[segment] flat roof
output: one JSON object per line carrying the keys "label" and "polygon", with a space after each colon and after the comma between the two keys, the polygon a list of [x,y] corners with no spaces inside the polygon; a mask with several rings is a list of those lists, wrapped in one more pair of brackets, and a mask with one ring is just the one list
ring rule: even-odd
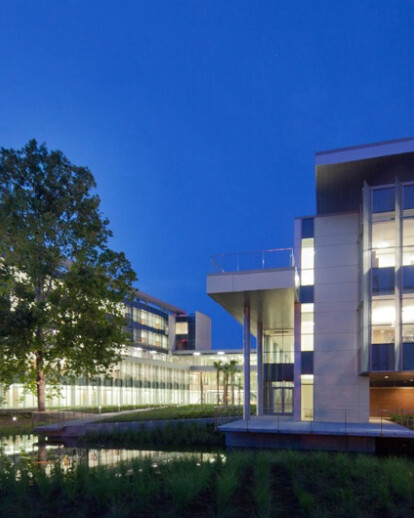
{"label": "flat roof", "polygon": [[165,302],[141,291],[142,290],[135,289],[134,294],[137,299],[144,301],[159,307],[160,308],[164,309],[169,312],[181,315],[186,315],[186,311],[178,307]]}
{"label": "flat roof", "polygon": [[315,153],[316,195],[317,214],[331,214],[343,212],[358,211],[361,201],[362,188],[365,181],[370,187],[395,183],[397,179],[402,182],[414,181],[414,137],[396,140]]}
{"label": "flat roof", "polygon": [[412,137],[407,138],[385,141],[355,146],[317,152],[315,154],[315,165],[325,165],[374,158],[384,156],[406,153],[414,152],[414,138]]}

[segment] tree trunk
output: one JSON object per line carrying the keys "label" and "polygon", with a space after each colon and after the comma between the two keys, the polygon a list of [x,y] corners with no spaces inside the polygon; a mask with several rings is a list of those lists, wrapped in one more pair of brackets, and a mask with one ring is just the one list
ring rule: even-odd
{"label": "tree trunk", "polygon": [[41,412],[46,411],[45,385],[45,378],[43,368],[43,360],[42,353],[39,351],[36,356],[36,381],[37,395],[38,411]]}
{"label": "tree trunk", "polygon": [[227,406],[228,406],[228,375],[229,374],[225,373],[224,378],[224,395],[223,397],[224,401],[224,405]]}

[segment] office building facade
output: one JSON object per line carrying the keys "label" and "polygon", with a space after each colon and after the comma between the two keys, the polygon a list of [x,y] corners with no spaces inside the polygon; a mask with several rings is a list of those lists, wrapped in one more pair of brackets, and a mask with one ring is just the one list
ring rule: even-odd
{"label": "office building facade", "polygon": [[[296,219],[293,250],[276,250],[263,252],[256,268],[226,268],[207,277],[207,292],[243,325],[246,387],[249,381],[250,332],[256,336],[257,348],[258,415],[275,414],[291,415],[295,420],[366,422],[373,416],[414,410],[414,139],[401,140],[320,153],[316,153],[316,215]],[[247,394],[244,401],[246,418],[250,415],[249,399]]]}
{"label": "office building facade", "polygon": [[[226,363],[233,359],[240,365],[240,371],[233,381],[239,403],[243,387],[240,351],[211,351],[211,322],[209,317],[197,311],[193,314],[187,314],[184,310],[136,289],[133,299],[125,302],[125,315],[127,327],[131,340],[125,348],[122,359],[107,376],[81,377],[74,382],[62,378],[62,382],[57,388],[47,387],[47,407],[117,407],[145,405],[216,403],[218,389],[220,401],[224,390],[222,383],[217,388],[215,362]],[[8,389],[0,394],[0,403],[3,408],[37,408],[36,397],[24,389],[23,385],[16,380]]]}

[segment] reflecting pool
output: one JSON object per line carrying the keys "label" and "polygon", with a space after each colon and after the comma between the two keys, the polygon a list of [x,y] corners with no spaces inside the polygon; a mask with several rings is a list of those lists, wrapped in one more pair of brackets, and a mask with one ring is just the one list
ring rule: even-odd
{"label": "reflecting pool", "polygon": [[51,467],[57,463],[65,471],[81,463],[85,464],[90,467],[107,466],[113,466],[125,461],[138,460],[151,460],[155,463],[166,462],[175,459],[193,459],[199,462],[214,462],[218,456],[225,457],[224,450],[204,451],[197,450],[183,451],[158,450],[124,446],[93,445],[71,441],[67,443],[55,443],[48,441],[43,441],[38,435],[17,435],[19,436],[0,437],[2,462],[18,466],[20,463],[31,462],[46,467]]}

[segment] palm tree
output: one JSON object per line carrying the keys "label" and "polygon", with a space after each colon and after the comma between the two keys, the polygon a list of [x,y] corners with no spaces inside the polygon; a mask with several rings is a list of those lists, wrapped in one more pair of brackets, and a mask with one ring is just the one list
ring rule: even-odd
{"label": "palm tree", "polygon": [[200,404],[203,405],[204,405],[204,392],[203,377],[203,373],[204,372],[200,371]]}
{"label": "palm tree", "polygon": [[219,393],[220,387],[220,373],[222,370],[223,369],[221,360],[218,360],[213,363],[214,368],[215,367],[216,371],[216,375],[217,395],[217,406],[219,406],[220,402],[220,397]]}
{"label": "palm tree", "polygon": [[230,361],[228,365],[228,369],[230,377],[231,392],[231,396],[232,406],[236,405],[235,404],[235,392],[234,387],[235,389],[235,382],[234,384],[235,379],[235,375],[238,371],[237,364],[238,364],[237,360],[234,359]]}
{"label": "palm tree", "polygon": [[228,383],[230,372],[230,365],[231,364],[227,363],[222,366],[223,375],[223,402],[225,406],[228,406]]}

